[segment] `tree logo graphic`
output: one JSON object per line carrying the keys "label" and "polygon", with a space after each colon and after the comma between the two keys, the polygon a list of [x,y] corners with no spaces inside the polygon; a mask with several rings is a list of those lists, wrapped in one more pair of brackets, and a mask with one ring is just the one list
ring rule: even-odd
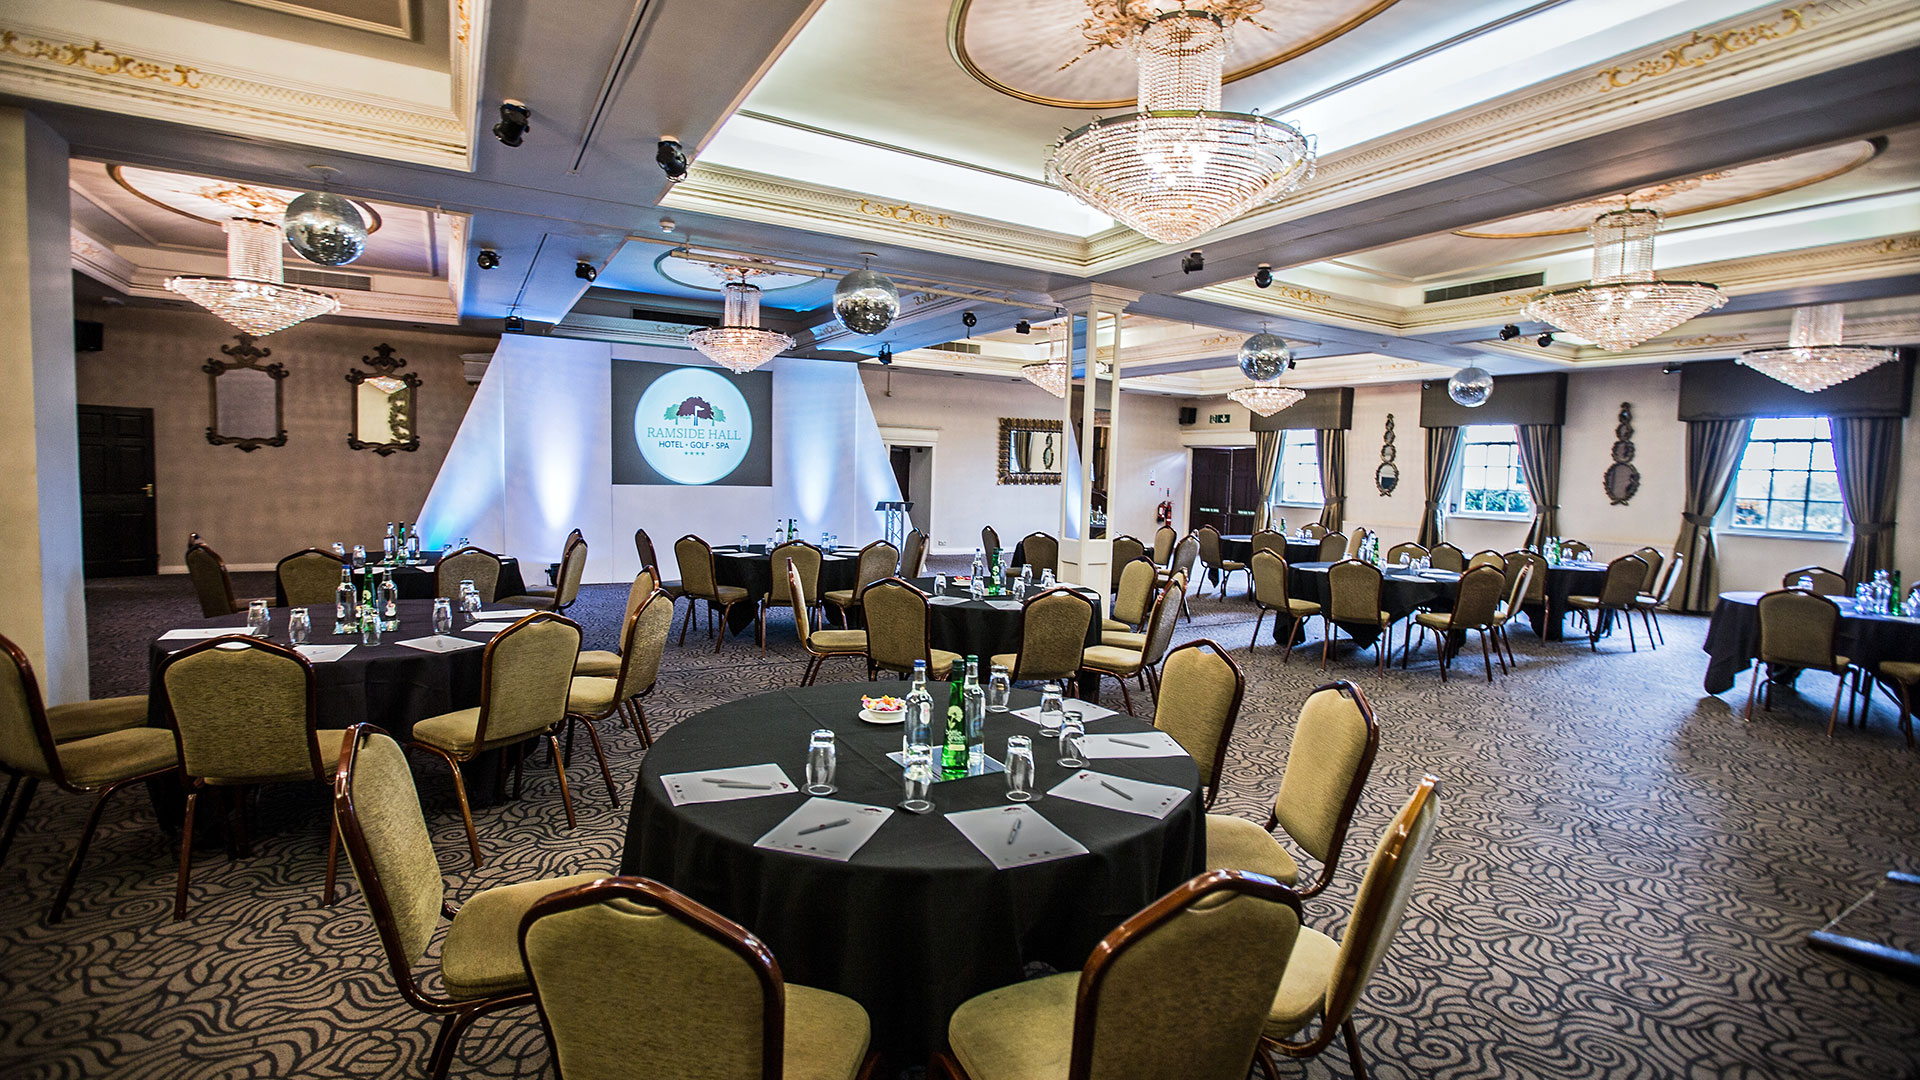
{"label": "tree logo graphic", "polygon": [[717,424],[725,421],[726,417],[724,411],[714,406],[703,398],[698,396],[692,396],[683,400],[676,406],[668,406],[663,415],[663,420],[679,423],[682,418],[690,418],[697,428],[699,420],[707,420]]}

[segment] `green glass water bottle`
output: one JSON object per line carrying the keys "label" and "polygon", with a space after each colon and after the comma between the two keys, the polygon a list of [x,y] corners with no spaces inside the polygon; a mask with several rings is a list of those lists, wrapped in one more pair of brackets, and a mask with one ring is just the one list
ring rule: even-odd
{"label": "green glass water bottle", "polygon": [[943,780],[964,777],[967,772],[968,749],[965,720],[964,687],[965,670],[951,672],[940,765]]}

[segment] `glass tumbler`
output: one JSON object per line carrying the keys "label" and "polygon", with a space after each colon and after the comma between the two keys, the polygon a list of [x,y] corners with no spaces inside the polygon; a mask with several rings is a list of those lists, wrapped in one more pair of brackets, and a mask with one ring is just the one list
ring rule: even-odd
{"label": "glass tumbler", "polygon": [[366,549],[364,545],[354,545],[352,549],[351,560],[351,565],[356,569],[364,568],[366,564]]}
{"label": "glass tumbler", "polygon": [[1035,763],[1031,740],[1028,736],[1016,735],[1008,738],[1006,753],[1007,797],[1010,801],[1019,802],[1036,801],[1041,795],[1034,789]]}
{"label": "glass tumbler", "polygon": [[451,633],[453,628],[453,620],[450,598],[435,598],[432,616],[433,633],[437,635],[445,635]]}
{"label": "glass tumbler", "polygon": [[335,541],[331,546],[334,554],[344,560],[347,556],[347,552],[343,542]]}
{"label": "glass tumbler", "polygon": [[750,549],[749,535],[744,533],[739,535],[738,547],[740,551],[745,552]]}
{"label": "glass tumbler", "polygon": [[933,579],[933,596],[944,596],[947,585],[947,579],[945,573],[937,573]]}
{"label": "glass tumbler", "polygon": [[913,813],[924,813],[934,808],[930,796],[934,779],[931,747],[924,745],[915,745],[908,752],[903,777],[903,798],[901,808]]}
{"label": "glass tumbler", "polygon": [[816,729],[810,736],[806,769],[805,793],[818,796],[833,794],[837,791],[834,781],[837,765],[836,733],[829,729]]}
{"label": "glass tumbler", "polygon": [[307,644],[309,640],[311,627],[309,610],[304,607],[294,607],[290,610],[289,619],[289,642],[295,646]]}
{"label": "glass tumbler", "polygon": [[1009,673],[1005,665],[996,665],[991,666],[991,673],[986,692],[987,708],[990,713],[1008,712],[1011,686]]}
{"label": "glass tumbler", "polygon": [[1042,735],[1049,738],[1057,736],[1064,719],[1064,703],[1060,684],[1050,682],[1043,685],[1041,701],[1038,716]]}
{"label": "glass tumbler", "polygon": [[253,600],[249,602],[247,625],[247,632],[249,636],[266,638],[270,624],[270,614],[267,601],[263,600]]}
{"label": "glass tumbler", "polygon": [[1058,751],[1057,764],[1067,768],[1079,768],[1086,765],[1084,745],[1084,726],[1081,710],[1068,710],[1058,732]]}

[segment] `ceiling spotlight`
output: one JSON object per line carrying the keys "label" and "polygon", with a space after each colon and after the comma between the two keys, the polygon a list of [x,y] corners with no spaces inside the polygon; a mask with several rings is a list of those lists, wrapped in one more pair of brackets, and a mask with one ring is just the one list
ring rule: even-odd
{"label": "ceiling spotlight", "polygon": [[1680,363],[1673,361],[1668,361],[1661,369],[1662,374],[1670,375],[1679,373],[1681,369]]}
{"label": "ceiling spotlight", "polygon": [[1543,332],[1537,339],[1537,343],[1539,347],[1544,348],[1551,346],[1554,340],[1552,332]]}
{"label": "ceiling spotlight", "polygon": [[1498,336],[1503,341],[1510,341],[1520,336],[1520,331],[1517,325],[1513,324],[1507,324],[1500,329]]}
{"label": "ceiling spotlight", "polygon": [[505,318],[502,331],[510,333],[519,333],[524,332],[525,327],[524,320],[520,317],[516,315],[510,315]]}
{"label": "ceiling spotlight", "polygon": [[1205,265],[1205,259],[1202,251],[1195,249],[1182,258],[1180,265],[1183,272],[1189,274],[1203,270]]}
{"label": "ceiling spotlight", "polygon": [[593,265],[584,261],[576,261],[575,276],[590,283],[597,279],[597,272]]}
{"label": "ceiling spotlight", "polygon": [[513,99],[505,99],[500,106],[500,120],[492,129],[494,135],[503,144],[510,147],[522,146],[524,136],[530,129],[530,108],[521,102]]}
{"label": "ceiling spotlight", "polygon": [[656,160],[670,182],[679,183],[687,178],[691,162],[678,140],[667,138],[659,141],[656,156]]}
{"label": "ceiling spotlight", "polygon": [[1264,263],[1259,265],[1253,277],[1253,282],[1258,288],[1265,289],[1271,286],[1274,280],[1270,265]]}
{"label": "ceiling spotlight", "polygon": [[877,355],[878,362],[883,366],[891,365],[893,361],[893,354],[889,344],[883,344],[880,349]]}
{"label": "ceiling spotlight", "polygon": [[476,264],[480,270],[491,270],[497,268],[501,262],[501,257],[496,250],[483,248],[477,253]]}
{"label": "ceiling spotlight", "polygon": [[1032,333],[1032,328],[1031,324],[1028,320],[1022,319],[1015,324],[1014,330],[1016,334],[1023,335],[1028,335]]}
{"label": "ceiling spotlight", "polygon": [[971,329],[977,325],[978,320],[975,314],[971,311],[967,311],[962,313],[961,322],[969,331],[969,338]]}
{"label": "ceiling spotlight", "polygon": [[659,219],[658,226],[661,232],[669,234],[675,231],[677,227],[677,223],[674,219],[667,217]]}

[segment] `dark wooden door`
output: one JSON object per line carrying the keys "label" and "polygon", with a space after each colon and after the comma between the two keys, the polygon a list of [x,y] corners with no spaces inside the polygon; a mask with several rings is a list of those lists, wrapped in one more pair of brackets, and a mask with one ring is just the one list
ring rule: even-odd
{"label": "dark wooden door", "polygon": [[1255,453],[1254,448],[1236,448],[1231,451],[1232,474],[1227,525],[1218,527],[1224,535],[1250,534],[1253,530],[1258,500],[1258,486],[1256,482]]}
{"label": "dark wooden door", "polygon": [[156,574],[158,560],[154,492],[154,449],[152,409],[81,405],[78,409],[78,424],[84,568],[86,578]]}
{"label": "dark wooden door", "polygon": [[1208,524],[1224,535],[1251,533],[1256,514],[1258,495],[1255,473],[1255,451],[1251,448],[1194,448],[1192,452],[1192,500],[1190,508],[1189,531]]}
{"label": "dark wooden door", "polygon": [[912,449],[907,447],[889,447],[890,464],[896,477],[902,501],[915,501],[915,495],[911,493],[910,476],[912,460]]}

